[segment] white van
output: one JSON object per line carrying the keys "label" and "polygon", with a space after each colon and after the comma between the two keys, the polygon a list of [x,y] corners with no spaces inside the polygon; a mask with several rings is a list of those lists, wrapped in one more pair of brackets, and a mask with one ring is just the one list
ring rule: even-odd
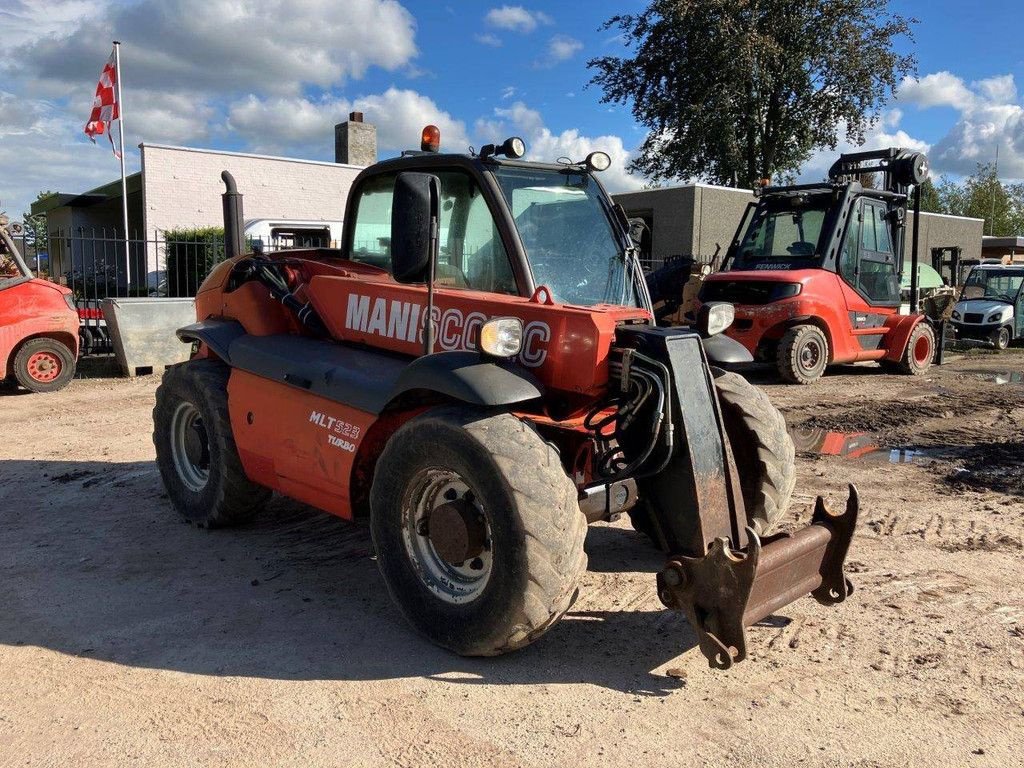
{"label": "white van", "polygon": [[254,219],[245,221],[244,237],[254,250],[273,251],[296,248],[341,248],[343,221],[325,221],[266,219]]}

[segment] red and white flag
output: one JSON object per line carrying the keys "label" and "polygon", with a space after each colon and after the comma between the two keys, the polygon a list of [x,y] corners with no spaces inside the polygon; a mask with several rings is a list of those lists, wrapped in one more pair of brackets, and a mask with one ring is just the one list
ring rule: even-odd
{"label": "red and white flag", "polygon": [[115,57],[113,50],[101,73],[95,94],[92,110],[89,121],[85,126],[84,131],[94,143],[97,135],[107,133],[115,156],[120,157],[120,153],[115,148],[110,130],[110,126],[113,120],[119,119],[119,105],[117,99],[117,71]]}

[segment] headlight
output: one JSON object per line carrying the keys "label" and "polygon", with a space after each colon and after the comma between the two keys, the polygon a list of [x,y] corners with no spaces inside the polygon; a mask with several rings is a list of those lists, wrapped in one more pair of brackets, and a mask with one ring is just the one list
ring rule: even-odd
{"label": "headlight", "polygon": [[727,329],[732,323],[735,317],[735,310],[732,304],[724,302],[712,302],[699,307],[696,326],[699,333],[706,336],[716,335]]}
{"label": "headlight", "polygon": [[509,317],[500,317],[489,320],[482,325],[480,335],[480,348],[484,353],[496,357],[512,357],[518,354],[522,348],[523,332],[523,323],[519,318]]}
{"label": "headlight", "polygon": [[951,316],[953,320],[961,320],[961,316],[959,312],[954,310]]}
{"label": "headlight", "polygon": [[987,322],[992,323],[1000,322],[1002,318],[1002,311],[993,314],[988,317]]}

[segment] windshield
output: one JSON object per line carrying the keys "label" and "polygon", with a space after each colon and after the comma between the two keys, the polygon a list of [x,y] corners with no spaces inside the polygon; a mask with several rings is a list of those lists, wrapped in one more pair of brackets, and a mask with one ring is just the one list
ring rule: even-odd
{"label": "windshield", "polygon": [[494,172],[514,219],[537,285],[547,286],[556,301],[586,306],[603,303],[638,307],[635,280],[627,268],[622,246],[615,234],[599,187],[587,173],[572,168],[563,171],[500,165]]}
{"label": "windshield", "polygon": [[757,205],[749,208],[745,217],[741,236],[730,269],[779,269],[806,268],[819,261],[825,249],[823,242],[824,225],[829,206],[829,198],[786,197],[777,199],[765,198]]}
{"label": "windshield", "polygon": [[1017,270],[997,269],[985,269],[975,268],[970,273],[964,285],[960,300],[982,299],[999,300],[1013,303],[1024,284],[1024,269]]}

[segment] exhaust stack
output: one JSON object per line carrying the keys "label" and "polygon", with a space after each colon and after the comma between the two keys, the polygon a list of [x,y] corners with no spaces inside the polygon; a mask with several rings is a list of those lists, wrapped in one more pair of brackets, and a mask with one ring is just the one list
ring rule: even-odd
{"label": "exhaust stack", "polygon": [[244,254],[244,240],[243,195],[238,192],[235,180],[229,171],[223,170],[221,176],[227,190],[222,194],[225,254],[228,259]]}

